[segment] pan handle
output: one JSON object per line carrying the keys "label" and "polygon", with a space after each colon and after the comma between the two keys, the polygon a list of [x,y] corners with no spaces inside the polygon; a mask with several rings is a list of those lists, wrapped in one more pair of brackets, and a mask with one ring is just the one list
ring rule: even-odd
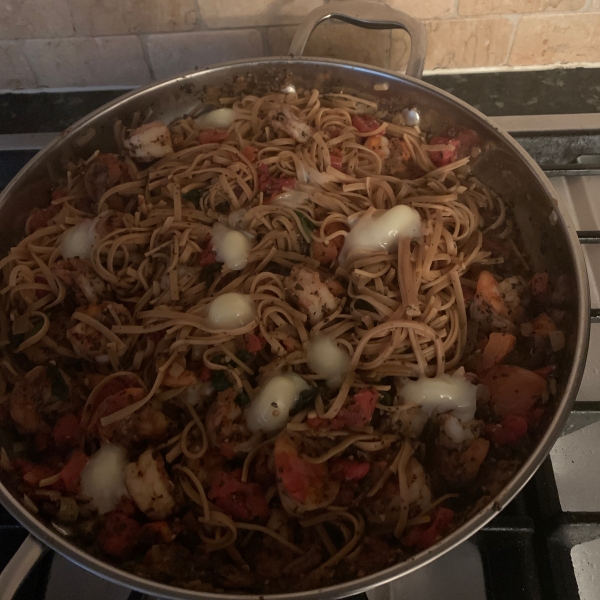
{"label": "pan handle", "polygon": [[32,535],[29,535],[21,545],[4,569],[0,574],[0,600],[12,600],[19,587],[40,558],[44,555],[48,548]]}
{"label": "pan handle", "polygon": [[295,58],[301,57],[308,39],[315,28],[322,22],[331,18],[335,18],[360,27],[371,29],[399,28],[404,30],[410,35],[411,47],[406,73],[410,77],[418,78],[422,77],[427,47],[427,35],[425,26],[418,20],[403,12],[392,8],[385,4],[359,0],[337,0],[329,3],[310,12],[298,28],[290,46],[289,55]]}

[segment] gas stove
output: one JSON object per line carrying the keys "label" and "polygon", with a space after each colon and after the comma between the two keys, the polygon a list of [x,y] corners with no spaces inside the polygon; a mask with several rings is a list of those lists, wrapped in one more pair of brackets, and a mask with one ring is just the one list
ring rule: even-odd
{"label": "gas stove", "polygon": [[[353,600],[527,600],[600,600],[600,475],[598,467],[598,451],[600,447],[600,235],[600,115],[595,114],[495,117],[496,123],[515,137],[550,176],[558,194],[565,202],[578,232],[587,263],[591,289],[591,341],[583,381],[572,413],[564,431],[545,462],[523,491],[492,521],[472,538],[436,561],[395,582],[356,596]],[[48,553],[37,565],[15,597],[19,600],[141,600],[144,596],[98,578],[60,556]],[[54,133],[0,134],[0,189],[44,145],[54,137]],[[27,533],[0,507],[0,569],[8,562]]]}

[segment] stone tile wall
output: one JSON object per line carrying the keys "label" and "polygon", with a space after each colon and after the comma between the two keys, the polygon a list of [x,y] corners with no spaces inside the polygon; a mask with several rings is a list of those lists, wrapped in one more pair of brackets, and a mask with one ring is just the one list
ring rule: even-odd
{"label": "stone tile wall", "polygon": [[[45,87],[125,86],[140,85],[178,73],[222,61],[286,53],[297,25],[304,15],[328,0],[0,0],[0,90]],[[426,64],[428,70],[485,68],[490,69],[600,63],[600,0],[378,0],[424,20],[429,34],[429,47]],[[320,25],[310,39],[306,51],[308,55],[341,58],[401,71],[406,64],[410,45],[405,32],[362,30],[337,21]]]}

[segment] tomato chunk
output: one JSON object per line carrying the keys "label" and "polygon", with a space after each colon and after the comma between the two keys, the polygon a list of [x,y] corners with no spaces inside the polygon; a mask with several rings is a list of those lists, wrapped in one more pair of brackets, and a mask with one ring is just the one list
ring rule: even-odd
{"label": "tomato chunk", "polygon": [[362,114],[360,115],[354,115],[352,118],[352,125],[361,133],[368,133],[377,129],[380,127],[380,123],[370,115],[366,114]]}
{"label": "tomato chunk", "polygon": [[64,484],[66,491],[72,493],[78,493],[79,491],[81,474],[89,459],[87,455],[80,450],[76,450],[72,455],[67,463],[63,468],[61,472],[61,479]]}
{"label": "tomato chunk", "polygon": [[263,336],[259,334],[250,333],[244,335],[245,344],[245,348],[249,353],[254,354],[258,353],[264,348],[266,344],[266,340]]}
{"label": "tomato chunk", "polygon": [[60,447],[76,444],[79,440],[81,432],[79,425],[79,419],[73,414],[67,414],[60,418],[57,422],[52,432],[52,436],[55,444]]}
{"label": "tomato chunk", "polygon": [[209,240],[207,244],[203,249],[201,253],[198,258],[198,262],[200,266],[206,266],[211,265],[217,262],[216,253],[212,248],[212,242]]}
{"label": "tomato chunk", "polygon": [[530,287],[531,291],[534,296],[539,297],[545,295],[548,291],[549,284],[549,280],[548,273],[544,272],[539,273],[535,273],[532,277],[530,281]]}
{"label": "tomato chunk", "polygon": [[528,424],[526,419],[521,416],[511,415],[507,415],[500,424],[488,426],[486,430],[487,437],[493,442],[501,446],[516,444],[528,431]]}
{"label": "tomato chunk", "polygon": [[201,131],[198,137],[200,144],[216,143],[220,142],[224,140],[228,137],[228,132],[224,129],[211,129],[207,130]]}
{"label": "tomato chunk", "polygon": [[258,150],[255,146],[247,145],[243,148],[242,152],[245,157],[251,162],[255,162],[256,159],[258,154]]}
{"label": "tomato chunk", "polygon": [[333,420],[337,422],[334,428],[341,424],[342,426],[359,427],[367,424],[371,421],[379,395],[379,394],[374,388],[365,388],[356,393],[350,403],[342,408]]}
{"label": "tomato chunk", "polygon": [[513,365],[499,365],[491,369],[482,379],[482,383],[490,389],[490,403],[496,413],[502,417],[509,415],[526,416],[543,394],[546,388],[546,382],[544,378],[534,372]]}
{"label": "tomato chunk", "polygon": [[429,151],[430,157],[435,166],[440,167],[445,166],[454,162],[457,160],[458,152],[460,145],[460,141],[457,139],[440,136],[434,136],[429,143],[431,145],[441,145],[452,146],[453,149]]}
{"label": "tomato chunk", "polygon": [[250,521],[256,518],[264,518],[269,516],[269,508],[265,497],[256,483],[241,482],[242,472],[240,468],[232,472],[219,471],[213,477],[208,497],[220,508],[226,513],[234,518],[246,521]]}
{"label": "tomato chunk", "polygon": [[107,554],[114,557],[123,559],[128,557],[134,549],[138,542],[138,537],[142,526],[134,519],[119,510],[115,510],[106,514],[100,531],[98,535],[98,542],[103,551]]}
{"label": "tomato chunk", "polygon": [[370,470],[371,466],[369,462],[364,462],[346,459],[337,459],[331,463],[331,473],[332,477],[348,481],[358,481],[364,478]]}

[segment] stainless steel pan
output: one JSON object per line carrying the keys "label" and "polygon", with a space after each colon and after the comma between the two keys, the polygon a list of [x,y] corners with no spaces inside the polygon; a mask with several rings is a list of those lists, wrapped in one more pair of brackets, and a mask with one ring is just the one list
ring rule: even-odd
{"label": "stainless steel pan", "polygon": [[[26,217],[34,206],[46,203],[53,175],[59,173],[66,160],[74,156],[88,157],[95,149],[114,152],[113,123],[138,111],[144,113],[151,109],[154,116],[166,122],[187,112],[217,92],[231,90],[256,93],[281,90],[290,87],[317,88],[323,91],[342,90],[372,99],[397,110],[410,107],[420,114],[421,127],[435,131],[456,124],[474,129],[485,142],[483,152],[473,166],[476,175],[512,203],[515,218],[529,258],[536,270],[544,269],[553,274],[569,274],[573,282],[566,347],[554,412],[529,459],[497,497],[457,530],[429,549],[405,561],[367,577],[318,590],[277,596],[281,598],[311,600],[348,596],[393,580],[417,569],[440,556],[475,533],[509,503],[537,470],[562,430],[575,398],[583,372],[589,337],[589,289],[583,257],[573,225],[550,182],[532,160],[509,135],[500,130],[481,113],[445,92],[420,81],[426,52],[426,30],[420,22],[383,4],[349,0],[333,2],[310,13],[295,35],[288,56],[232,62],[175,77],[128,94],[99,109],[64,132],[43,150],[21,171],[0,196],[0,249],[5,250],[21,238]],[[0,578],[0,600],[8,600],[26,573],[48,546],[83,567],[109,580],[156,596],[183,599],[234,599],[242,595],[200,593],[160,584],[128,573],[85,552],[49,523],[27,511],[16,497],[0,483],[0,502],[31,534]],[[319,23],[331,17],[366,28],[402,28],[411,36],[411,50],[406,76],[358,64],[326,59],[301,58],[308,37]]]}

